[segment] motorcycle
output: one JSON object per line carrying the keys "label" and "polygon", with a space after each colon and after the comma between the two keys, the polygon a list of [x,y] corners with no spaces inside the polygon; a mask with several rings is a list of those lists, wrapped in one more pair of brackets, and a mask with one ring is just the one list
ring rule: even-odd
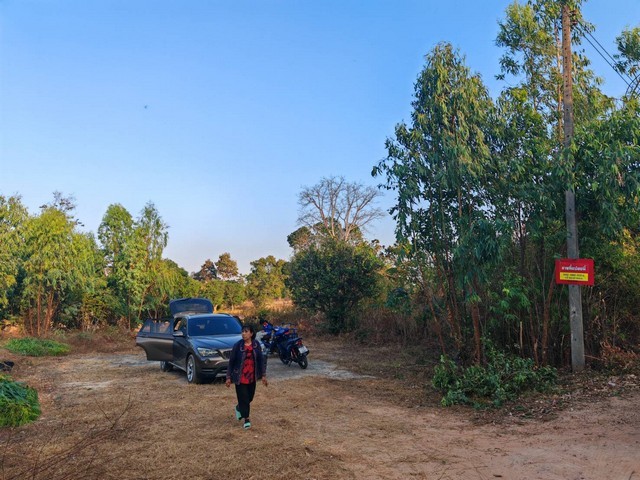
{"label": "motorcycle", "polygon": [[279,353],[279,345],[282,339],[288,335],[289,335],[291,329],[289,327],[279,326],[275,326],[266,320],[262,322],[263,330],[256,335],[257,339],[262,342],[263,352],[267,355]]}
{"label": "motorcycle", "polygon": [[282,337],[278,346],[279,356],[280,360],[286,365],[289,365],[294,362],[298,364],[302,369],[306,369],[308,366],[308,362],[307,357],[309,353],[309,349],[302,343],[302,337],[298,336],[294,329],[289,335]]}
{"label": "motorcycle", "polygon": [[274,326],[268,321],[262,322],[263,330],[260,340],[264,346],[263,351],[265,355],[276,354],[285,365],[289,365],[293,362],[297,363],[303,369],[308,368],[308,362],[307,357],[310,350],[302,343],[302,338],[297,335],[297,330],[289,326]]}

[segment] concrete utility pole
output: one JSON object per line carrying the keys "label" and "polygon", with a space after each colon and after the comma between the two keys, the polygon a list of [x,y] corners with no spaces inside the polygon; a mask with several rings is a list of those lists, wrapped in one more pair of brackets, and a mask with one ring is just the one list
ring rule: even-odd
{"label": "concrete utility pole", "polygon": [[[563,63],[563,110],[564,132],[564,154],[568,165],[574,162],[570,149],[574,135],[572,67],[571,32],[571,13],[565,0],[562,9],[562,41]],[[579,372],[583,370],[585,365],[583,323],[581,296],[580,286],[571,284],[569,288],[569,298],[572,366],[573,372]],[[579,258],[578,243],[578,237],[575,207],[575,181],[573,170],[570,175],[570,180],[565,193],[565,211],[567,231],[567,254],[570,259]]]}

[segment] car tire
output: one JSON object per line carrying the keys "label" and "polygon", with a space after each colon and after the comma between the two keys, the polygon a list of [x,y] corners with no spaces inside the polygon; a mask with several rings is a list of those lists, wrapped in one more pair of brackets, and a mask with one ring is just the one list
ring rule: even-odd
{"label": "car tire", "polygon": [[186,369],[187,379],[189,383],[198,384],[202,383],[202,377],[197,364],[193,355],[191,353],[187,358],[186,365]]}
{"label": "car tire", "polygon": [[160,361],[160,367],[161,371],[166,372],[172,371],[173,369],[173,365],[167,361]]}

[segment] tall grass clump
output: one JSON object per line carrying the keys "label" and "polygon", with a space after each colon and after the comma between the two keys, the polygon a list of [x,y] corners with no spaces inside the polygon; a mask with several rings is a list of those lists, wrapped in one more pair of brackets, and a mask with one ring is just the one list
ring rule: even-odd
{"label": "tall grass clump", "polygon": [[70,350],[69,345],[51,340],[28,337],[9,340],[5,346],[6,349],[14,353],[27,356],[60,356],[68,354]]}
{"label": "tall grass clump", "polygon": [[17,427],[36,420],[40,415],[41,411],[37,391],[34,389],[14,381],[9,377],[5,375],[0,375],[0,427]]}
{"label": "tall grass clump", "polygon": [[487,366],[476,365],[466,368],[459,367],[451,360],[445,356],[441,356],[440,363],[435,369],[432,383],[434,387],[444,394],[441,402],[445,407],[457,404],[473,405],[476,409],[489,406],[500,407],[507,401],[515,400],[523,393],[527,391],[550,391],[557,383],[557,370],[551,367],[544,367],[536,368],[533,361],[529,358],[522,358],[508,355],[495,349],[492,344],[487,344],[486,352],[487,356]]}

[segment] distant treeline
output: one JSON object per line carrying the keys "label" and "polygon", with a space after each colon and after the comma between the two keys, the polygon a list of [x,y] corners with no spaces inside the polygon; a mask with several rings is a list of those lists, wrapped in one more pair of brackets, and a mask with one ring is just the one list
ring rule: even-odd
{"label": "distant treeline", "polygon": [[6,324],[18,324],[30,335],[45,335],[54,327],[89,329],[106,325],[125,325],[132,328],[145,318],[167,315],[169,299],[192,296],[204,296],[211,299],[217,307],[232,308],[251,298],[259,305],[266,298],[282,298],[285,294],[282,272],[284,262],[271,256],[252,262],[252,272],[245,278],[239,276],[236,262],[226,253],[221,254],[216,264],[207,259],[200,271],[192,275],[171,260],[161,257],[168,238],[167,227],[153,203],[147,204],[136,220],[121,204],[110,205],[104,215],[97,234],[80,232],[74,215],[75,205],[73,199],[56,192],[51,203],[42,207],[37,215],[30,214],[18,196],[0,197],[0,319]]}

